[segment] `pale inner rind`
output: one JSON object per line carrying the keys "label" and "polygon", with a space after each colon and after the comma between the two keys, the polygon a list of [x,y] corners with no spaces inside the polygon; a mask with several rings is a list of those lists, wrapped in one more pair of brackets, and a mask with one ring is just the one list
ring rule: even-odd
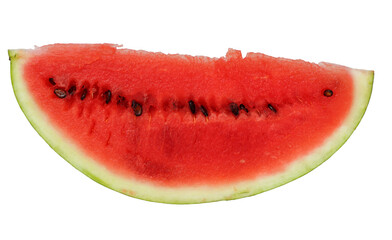
{"label": "pale inner rind", "polygon": [[354,82],[354,95],[353,104],[347,117],[341,126],[322,144],[310,153],[295,160],[282,172],[273,175],[260,177],[254,180],[244,181],[226,185],[216,186],[168,187],[160,186],[134,179],[129,179],[114,174],[109,170],[95,161],[74,144],[59,131],[53,127],[45,114],[30,95],[22,75],[23,71],[23,65],[27,59],[28,51],[8,51],[11,58],[11,74],[14,91],[19,104],[31,124],[36,130],[55,151],[76,168],[97,182],[114,190],[130,196],[150,201],[170,203],[197,203],[234,199],[254,195],[275,188],[291,181],[311,171],[326,160],[344,144],[359,123],[367,107],[371,94],[373,82],[373,71],[350,69]]}

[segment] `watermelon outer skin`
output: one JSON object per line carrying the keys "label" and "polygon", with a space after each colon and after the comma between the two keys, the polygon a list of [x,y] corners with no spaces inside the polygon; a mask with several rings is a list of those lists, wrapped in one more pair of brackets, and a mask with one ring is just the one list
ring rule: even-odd
{"label": "watermelon outer skin", "polygon": [[[11,78],[15,95],[22,110],[33,127],[49,145],[53,149],[73,166],[95,181],[107,187],[124,194],[137,198],[150,201],[166,203],[184,204],[209,202],[242,198],[258,194],[285,184],[302,176],[314,169],[330,157],[343,145],[357,127],[365,112],[370,99],[373,84],[374,72],[364,70],[348,69],[352,76],[354,86],[353,103],[349,113],[343,123],[324,143],[309,154],[294,161],[283,172],[254,180],[238,182],[233,184],[211,187],[207,186],[187,187],[169,187],[153,185],[133,179],[131,180],[114,174],[85,154],[81,149],[66,138],[50,124],[47,118],[29,93],[23,78],[23,65],[28,58],[22,57],[28,55],[28,50],[9,50],[9,55],[11,62]],[[319,63],[333,66],[333,64],[325,63]]]}

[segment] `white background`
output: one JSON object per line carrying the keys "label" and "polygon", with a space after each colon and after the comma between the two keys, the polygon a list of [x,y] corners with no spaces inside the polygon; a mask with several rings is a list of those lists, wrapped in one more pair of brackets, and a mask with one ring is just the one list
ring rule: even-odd
{"label": "white background", "polygon": [[[388,1],[253,1],[138,1],[40,1],[3,0],[0,4],[0,107],[0,239],[254,239],[392,239],[392,158],[391,153],[392,71],[392,16]],[[345,145],[331,158],[314,171],[291,183],[260,195],[238,200],[197,205],[176,205],[153,203],[131,198],[108,189],[94,182],[75,169],[54,152],[32,128],[20,109],[13,94],[10,78],[7,49],[32,47],[57,42],[100,43],[105,42],[122,44],[127,48],[220,57],[230,47],[242,50],[244,55],[247,51],[261,52],[274,56],[303,59],[314,62],[325,61],[346,65],[351,67],[375,70],[374,90],[368,109],[360,125]]]}

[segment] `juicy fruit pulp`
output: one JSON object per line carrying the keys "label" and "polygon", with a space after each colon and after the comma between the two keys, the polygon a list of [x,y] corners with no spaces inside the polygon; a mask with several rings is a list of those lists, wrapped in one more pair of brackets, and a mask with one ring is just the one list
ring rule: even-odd
{"label": "juicy fruit pulp", "polygon": [[[327,73],[312,69],[311,76],[296,73],[300,80],[293,81],[295,74],[286,72],[284,76],[276,71],[262,71],[260,61],[252,59],[233,58],[228,61],[199,58],[181,59],[167,55],[117,54],[89,50],[65,57],[63,52],[58,61],[54,55],[48,62],[48,55],[36,56],[26,68],[26,78],[31,80],[31,91],[57,125],[96,159],[119,174],[141,178],[167,185],[216,184],[242,180],[279,171],[298,155],[310,150],[334,130],[343,119],[352,103],[352,82],[338,80],[349,78],[349,72],[342,71],[331,78]],[[238,119],[226,108],[236,103],[246,105],[249,113],[242,112]],[[326,88],[336,91],[334,98],[326,98],[323,93]],[[304,88],[304,78],[316,78],[311,85]],[[313,105],[304,105],[302,101],[311,101]],[[107,51],[116,50],[108,47]]]}
{"label": "juicy fruit pulp", "polygon": [[[16,95],[28,118],[41,134],[56,150],[81,171],[105,185],[129,195],[156,201],[173,202],[196,202],[235,198],[254,194],[285,183],[313,169],[340,147],[354,129],[365,111],[371,89],[372,73],[329,64],[316,64],[293,60],[274,58],[261,54],[250,53],[243,59],[239,51],[229,50],[225,58],[196,57],[183,55],[169,55],[122,49],[103,44],[99,45],[50,45],[31,51],[21,51],[9,52],[17,67],[13,71],[13,78],[23,82],[24,94],[28,94],[37,106],[24,106],[15,87]],[[282,175],[288,173],[286,177],[264,186],[259,182]],[[54,129],[46,134],[39,131],[47,123]],[[358,90],[356,75],[361,81],[370,83]],[[54,141],[58,138],[73,144],[69,147]],[[359,110],[352,107],[358,104],[358,91],[362,93]],[[338,144],[330,144],[334,136],[339,135]],[[303,164],[302,169],[290,170],[298,163]],[[208,194],[221,188],[224,194]],[[71,148],[75,148],[76,156],[70,156]],[[33,117],[38,110],[43,117]],[[34,109],[31,114],[25,112],[27,108]],[[337,134],[344,126],[346,132]],[[46,123],[41,123],[39,118],[45,118]],[[245,194],[236,196],[237,191]]]}

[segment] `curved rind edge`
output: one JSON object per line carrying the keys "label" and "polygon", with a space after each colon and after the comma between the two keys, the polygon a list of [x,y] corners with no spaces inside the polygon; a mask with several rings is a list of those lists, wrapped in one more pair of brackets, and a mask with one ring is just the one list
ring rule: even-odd
{"label": "curved rind edge", "polygon": [[203,186],[174,188],[158,186],[137,180],[127,179],[113,174],[103,166],[98,164],[79,148],[66,138],[50,124],[45,113],[41,111],[30,95],[23,81],[23,65],[28,58],[28,51],[22,50],[9,50],[8,52],[11,62],[11,77],[13,89],[19,105],[30,123],[37,132],[48,144],[55,151],[73,166],[93,180],[115,191],[137,198],[149,201],[165,203],[182,204],[198,203],[237,199],[258,194],[280,186],[292,181],[310,172],[329,158],[346,142],[358,125],[364,114],[369,102],[372,90],[374,75],[373,71],[350,69],[354,82],[354,96],[353,105],[348,116],[338,130],[319,147],[306,156],[296,160],[286,168],[286,171],[270,176],[264,176],[254,180],[245,181],[218,187]]}

